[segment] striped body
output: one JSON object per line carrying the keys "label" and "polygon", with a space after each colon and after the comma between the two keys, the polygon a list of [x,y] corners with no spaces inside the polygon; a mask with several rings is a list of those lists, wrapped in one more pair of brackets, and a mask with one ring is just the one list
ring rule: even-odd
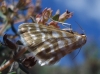
{"label": "striped body", "polygon": [[82,46],[86,43],[86,37],[85,35],[81,35],[77,33],[72,32],[68,32],[63,30],[52,28],[44,25],[40,25],[35,23],[25,23],[20,25],[18,30],[20,34],[22,42],[23,42],[25,46],[26,46],[30,49],[31,49],[37,60],[38,60],[39,64],[43,65],[47,64],[48,65],[56,63],[58,61],[67,54],[68,54],[74,50]]}

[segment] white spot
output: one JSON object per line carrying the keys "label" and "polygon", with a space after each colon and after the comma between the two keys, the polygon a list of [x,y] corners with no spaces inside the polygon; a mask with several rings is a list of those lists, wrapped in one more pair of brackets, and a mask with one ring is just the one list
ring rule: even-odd
{"label": "white spot", "polygon": [[49,45],[49,46],[51,49],[50,53],[51,51],[51,53],[55,51],[52,44]]}
{"label": "white spot", "polygon": [[48,46],[53,48],[53,45],[51,44]]}
{"label": "white spot", "polygon": [[53,33],[52,31],[52,36],[56,38],[60,37],[58,33],[54,31]]}
{"label": "white spot", "polygon": [[30,34],[32,38],[33,37],[37,37],[33,34]]}
{"label": "white spot", "polygon": [[28,30],[33,29],[30,27],[28,27]]}
{"label": "white spot", "polygon": [[47,29],[43,29],[43,31],[47,31]]}
{"label": "white spot", "polygon": [[46,41],[45,40],[45,38],[42,38],[42,42]]}
{"label": "white spot", "polygon": [[37,62],[40,64],[43,62],[40,60]]}
{"label": "white spot", "polygon": [[49,42],[45,42],[45,44],[51,48],[51,51],[49,52],[54,52],[55,51],[52,44]]}
{"label": "white spot", "polygon": [[49,64],[50,62],[50,61],[54,60],[54,57],[51,58],[45,62],[45,64]]}
{"label": "white spot", "polygon": [[34,35],[34,34],[30,34],[30,35],[34,41],[35,40],[38,38]]}
{"label": "white spot", "polygon": [[7,65],[10,63],[10,62],[9,61],[4,64]]}
{"label": "white spot", "polygon": [[65,38],[68,42],[68,44],[66,46],[68,45],[69,47],[69,49],[68,50],[73,47],[72,46],[71,44],[74,43],[70,40],[72,39]]}
{"label": "white spot", "polygon": [[47,60],[46,59],[44,63],[43,59],[42,62],[40,59],[38,62],[41,66],[48,65],[50,62],[51,61],[55,58],[51,58]]}
{"label": "white spot", "polygon": [[50,53],[51,51],[51,53],[54,52],[54,49],[51,49]]}
{"label": "white spot", "polygon": [[51,44],[48,46],[53,49],[53,45]]}
{"label": "white spot", "polygon": [[48,42],[45,42],[45,44],[50,45],[52,43]]}
{"label": "white spot", "polygon": [[34,40],[38,39],[36,38],[38,37],[33,37]]}
{"label": "white spot", "polygon": [[46,63],[41,63],[41,66],[44,66],[45,64]]}
{"label": "white spot", "polygon": [[40,28],[36,28],[36,31],[40,31]]}
{"label": "white spot", "polygon": [[76,37],[76,41],[77,41],[82,37],[78,35],[77,35]]}
{"label": "white spot", "polygon": [[28,29],[28,33],[31,34],[29,30]]}
{"label": "white spot", "polygon": [[42,51],[46,49],[44,48],[41,49]]}
{"label": "white spot", "polygon": [[[51,51],[49,52],[54,52],[55,51],[52,44],[49,42],[45,42],[45,46],[46,45],[51,48]],[[45,48],[42,48],[40,52],[43,50],[45,50]],[[44,53],[45,53],[45,52],[44,51]]]}
{"label": "white spot", "polygon": [[44,33],[41,33],[42,37],[42,41],[45,41],[45,37],[46,37]]}
{"label": "white spot", "polygon": [[60,40],[58,42],[59,49],[60,48],[64,47],[64,43],[65,45],[64,41]]}
{"label": "white spot", "polygon": [[45,42],[46,46],[47,45],[52,49],[53,49],[53,45],[49,42]]}
{"label": "white spot", "polygon": [[27,45],[23,37],[20,35],[21,36],[21,40],[24,45],[27,46]]}
{"label": "white spot", "polygon": [[72,44],[72,43],[71,39],[65,38],[68,42],[68,45]]}
{"label": "white spot", "polygon": [[44,62],[43,64],[43,61],[39,60],[38,63],[42,66],[43,66],[47,63]]}
{"label": "white spot", "polygon": [[62,32],[62,36],[65,37],[67,37],[66,33]]}

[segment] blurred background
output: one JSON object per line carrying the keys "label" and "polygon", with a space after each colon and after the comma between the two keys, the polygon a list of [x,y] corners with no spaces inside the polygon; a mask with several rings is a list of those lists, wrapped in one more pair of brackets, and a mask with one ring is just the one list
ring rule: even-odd
{"label": "blurred background", "polygon": [[[77,21],[79,23],[85,32],[87,37],[87,41],[85,45],[83,46],[81,50],[77,56],[75,55],[78,53],[79,49],[76,50],[62,58],[61,60],[54,65],[50,66],[41,66],[37,64],[29,71],[33,74],[100,74],[100,44],[100,10],[100,0],[40,0],[32,0],[33,4],[34,7],[37,1],[40,1],[39,7],[39,11],[35,11],[35,14],[42,12],[40,11],[47,7],[52,9],[54,15],[58,8],[59,9],[61,14],[67,10],[70,10],[68,11],[73,12],[73,16],[70,19],[66,20],[66,22],[72,25],[73,30],[77,31],[77,32],[81,33],[82,31],[78,25],[74,22]],[[2,63],[5,59],[9,59],[9,56],[10,52],[9,48],[7,48],[0,46],[0,63]],[[11,34],[10,35],[11,38],[11,35],[14,35],[18,32],[13,32],[12,25],[8,30],[3,33]],[[17,31],[18,26],[25,21],[22,20],[18,21],[13,26],[15,29]],[[22,10],[18,12],[20,13],[18,14],[23,13],[23,16],[20,18],[22,19],[24,15],[25,17],[27,13],[27,10],[24,11]],[[8,4],[12,3],[13,0],[5,0],[9,3]],[[5,74],[7,73],[8,69],[6,69],[4,73]],[[3,23],[1,21],[0,26],[1,26],[5,23]],[[24,74],[24,72],[22,70],[20,74]],[[2,42],[2,34],[0,37],[0,38]],[[13,38],[14,41],[19,40],[15,38],[15,39]],[[18,0],[14,1],[17,2]],[[17,20],[16,18],[15,20]]]}

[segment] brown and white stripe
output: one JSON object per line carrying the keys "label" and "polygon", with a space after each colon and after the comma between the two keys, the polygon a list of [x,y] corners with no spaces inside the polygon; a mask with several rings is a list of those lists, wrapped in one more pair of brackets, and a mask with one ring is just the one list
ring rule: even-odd
{"label": "brown and white stripe", "polygon": [[50,27],[44,26],[46,25],[41,25],[34,23],[25,23],[20,25],[18,30],[20,34],[22,42],[24,43],[24,45],[30,48],[37,59],[39,63],[39,64],[43,65],[48,64],[46,65],[51,64],[53,64],[58,61],[67,54],[68,54],[74,50],[82,46],[86,43],[86,37],[85,35],[81,35],[77,33],[73,32],[64,31],[59,29],[55,29]]}

